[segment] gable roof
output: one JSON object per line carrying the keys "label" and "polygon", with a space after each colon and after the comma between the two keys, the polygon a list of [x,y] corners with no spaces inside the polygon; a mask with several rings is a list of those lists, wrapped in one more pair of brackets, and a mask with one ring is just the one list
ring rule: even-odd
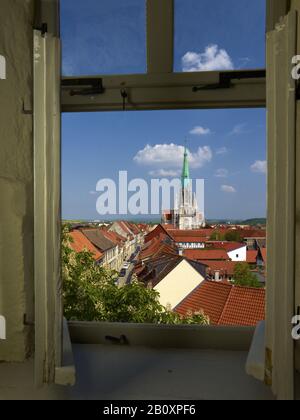
{"label": "gable roof", "polygon": [[97,261],[103,257],[103,255],[88,239],[82,232],[78,230],[75,230],[71,232],[70,231],[69,235],[72,239],[72,243],[70,240],[70,246],[74,251],[78,253],[83,251],[86,250],[92,253],[93,258]]}
{"label": "gable roof", "polygon": [[235,286],[228,284],[206,280],[194,289],[175,309],[176,312],[184,316],[189,311],[196,312],[202,309],[205,314],[209,316],[212,325],[235,326],[254,326],[265,318],[265,289],[252,288]]}
{"label": "gable roof", "polygon": [[151,282],[153,288],[168,275],[178,265],[183,261],[187,261],[204,279],[206,276],[206,267],[204,264],[194,261],[190,261],[183,257],[178,255],[170,254],[164,254],[156,258],[152,258],[142,265],[143,269],[141,269],[141,266],[137,266],[135,271],[138,276],[140,281],[147,283]]}
{"label": "gable roof", "polygon": [[105,232],[100,229],[86,229],[82,230],[82,232],[89,240],[95,246],[99,249],[104,252],[117,246],[114,242],[106,237],[104,233]]}
{"label": "gable roof", "polygon": [[146,243],[143,247],[139,255],[139,260],[144,260],[156,257],[163,254],[169,254],[178,255],[177,251],[173,245],[168,244],[165,242],[163,237],[157,237]]}

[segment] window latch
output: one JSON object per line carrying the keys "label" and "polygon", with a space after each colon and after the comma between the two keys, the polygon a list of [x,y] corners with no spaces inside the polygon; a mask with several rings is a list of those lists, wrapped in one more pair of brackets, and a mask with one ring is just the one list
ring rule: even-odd
{"label": "window latch", "polygon": [[102,78],[92,78],[88,79],[84,78],[78,79],[62,79],[62,88],[70,88],[69,92],[70,96],[90,96],[103,94],[105,91]]}
{"label": "window latch", "polygon": [[248,71],[243,71],[221,72],[219,74],[219,83],[209,84],[205,84],[198,86],[193,86],[193,92],[197,92],[203,90],[226,89],[234,87],[232,80],[250,79],[265,78],[266,76],[266,70],[250,70]]}
{"label": "window latch", "polygon": [[126,345],[130,344],[128,342],[128,341],[127,337],[125,335],[121,335],[120,337],[109,336],[105,336],[105,339],[113,344]]}

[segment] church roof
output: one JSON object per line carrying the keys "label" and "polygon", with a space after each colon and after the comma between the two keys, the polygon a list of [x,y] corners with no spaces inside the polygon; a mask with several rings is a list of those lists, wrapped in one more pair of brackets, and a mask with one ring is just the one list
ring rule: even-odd
{"label": "church roof", "polygon": [[185,187],[186,187],[190,180],[189,165],[188,158],[188,154],[186,146],[184,152],[184,157],[182,173],[182,186]]}

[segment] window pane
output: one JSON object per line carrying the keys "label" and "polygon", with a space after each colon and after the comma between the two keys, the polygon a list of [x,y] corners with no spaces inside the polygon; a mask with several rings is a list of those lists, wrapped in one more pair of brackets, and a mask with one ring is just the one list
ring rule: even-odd
{"label": "window pane", "polygon": [[63,46],[63,74],[67,76],[76,75],[117,74],[142,73],[146,71],[146,30],[145,1],[141,0],[61,0],[61,31]]}
{"label": "window pane", "polygon": [[175,0],[175,54],[174,63],[175,71],[203,71],[260,68],[265,67],[265,23],[266,5],[265,0]]}

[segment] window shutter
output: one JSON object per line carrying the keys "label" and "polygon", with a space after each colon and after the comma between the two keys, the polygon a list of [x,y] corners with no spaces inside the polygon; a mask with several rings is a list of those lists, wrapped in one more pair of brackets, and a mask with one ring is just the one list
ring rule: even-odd
{"label": "window shutter", "polygon": [[297,11],[291,11],[273,30],[267,34],[267,98],[268,120],[268,223],[267,232],[268,238],[267,255],[267,296],[266,329],[266,355],[265,378],[267,383],[272,386],[273,391],[279,399],[294,399],[294,344],[291,334],[292,326],[291,322],[295,309],[295,162],[296,140],[296,83],[291,74],[292,68],[292,57],[296,55],[297,37]]}
{"label": "window shutter", "polygon": [[[74,383],[72,363],[67,368],[63,366],[63,335],[63,324],[61,270],[61,218],[60,201],[61,181],[60,177],[61,165],[60,149],[61,121],[60,96],[61,64],[60,39],[50,34],[42,35],[40,31],[34,31],[34,187],[35,191],[34,206],[35,217],[34,232],[35,264],[35,379],[37,385],[56,382],[63,384]],[[64,375],[69,378],[64,382]]]}

